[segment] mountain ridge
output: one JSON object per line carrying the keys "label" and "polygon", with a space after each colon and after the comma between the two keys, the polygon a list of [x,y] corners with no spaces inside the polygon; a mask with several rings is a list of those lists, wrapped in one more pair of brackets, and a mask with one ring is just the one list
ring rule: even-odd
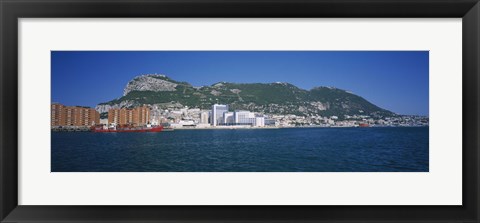
{"label": "mountain ridge", "polygon": [[208,86],[195,87],[187,82],[176,81],[163,74],[147,74],[134,77],[128,82],[121,97],[110,101],[98,104],[95,108],[101,113],[107,112],[111,108],[132,107],[144,104],[157,105],[161,108],[167,108],[187,106],[193,108],[210,109],[212,104],[229,104],[232,109],[243,109],[268,114],[284,114],[334,116],[357,115],[364,115],[377,117],[392,116],[396,114],[373,104],[362,97],[348,91],[334,87],[318,86],[308,90],[300,88],[290,83],[283,82],[265,83],[244,83],[218,82]]}

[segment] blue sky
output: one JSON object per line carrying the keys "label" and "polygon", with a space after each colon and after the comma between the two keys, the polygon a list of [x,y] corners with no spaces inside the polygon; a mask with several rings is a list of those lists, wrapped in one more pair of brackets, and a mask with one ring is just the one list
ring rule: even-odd
{"label": "blue sky", "polygon": [[381,107],[400,114],[429,115],[429,51],[51,51],[52,83],[52,101],[68,105],[94,106],[99,103],[108,101],[122,96],[123,90],[129,80],[138,75],[155,73],[164,74],[175,80],[188,82],[195,86],[210,85],[221,81],[241,83],[258,83],[287,82],[307,90],[317,86],[332,86],[350,91]]}

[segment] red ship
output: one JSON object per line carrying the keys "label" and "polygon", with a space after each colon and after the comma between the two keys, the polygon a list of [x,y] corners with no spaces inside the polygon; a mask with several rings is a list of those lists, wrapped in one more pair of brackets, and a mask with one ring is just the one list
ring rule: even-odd
{"label": "red ship", "polygon": [[129,125],[122,126],[112,125],[108,127],[104,125],[99,125],[97,126],[93,126],[91,129],[92,132],[100,133],[113,132],[160,132],[163,130],[163,126],[153,126],[149,125],[145,126],[139,126],[137,127]]}

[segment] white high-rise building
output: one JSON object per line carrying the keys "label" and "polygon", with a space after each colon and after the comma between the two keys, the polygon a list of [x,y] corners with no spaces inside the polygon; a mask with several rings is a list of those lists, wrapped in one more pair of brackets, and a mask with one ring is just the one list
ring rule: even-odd
{"label": "white high-rise building", "polygon": [[223,123],[223,114],[226,112],[228,112],[228,105],[214,104],[212,107],[212,111],[211,122],[212,126],[216,126]]}

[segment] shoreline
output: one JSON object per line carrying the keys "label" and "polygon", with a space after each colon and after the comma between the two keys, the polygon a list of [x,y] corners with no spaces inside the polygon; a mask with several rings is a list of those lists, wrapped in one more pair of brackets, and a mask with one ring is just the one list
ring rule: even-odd
{"label": "shoreline", "polygon": [[[290,129],[297,129],[320,128],[406,128],[425,127],[429,127],[428,125],[426,126],[371,126],[367,127],[351,126],[303,126],[279,127],[275,126],[271,127],[217,127],[205,127],[199,128],[195,127],[179,128],[173,128],[166,130],[161,131],[163,132],[167,132],[189,130],[267,130]],[[90,128],[80,127],[76,128],[71,126],[68,128],[51,128],[51,132],[90,132]]]}
{"label": "shoreline", "polygon": [[367,127],[345,126],[332,126],[328,127],[320,126],[294,126],[292,127],[251,127],[233,128],[229,128],[227,127],[223,128],[215,127],[195,128],[196,127],[188,128],[173,128],[173,131],[180,130],[259,130],[266,129],[264,130],[279,129],[296,129],[305,128],[303,129],[312,128],[368,128],[400,128],[404,128],[425,127],[430,127],[428,126],[371,126]]}

